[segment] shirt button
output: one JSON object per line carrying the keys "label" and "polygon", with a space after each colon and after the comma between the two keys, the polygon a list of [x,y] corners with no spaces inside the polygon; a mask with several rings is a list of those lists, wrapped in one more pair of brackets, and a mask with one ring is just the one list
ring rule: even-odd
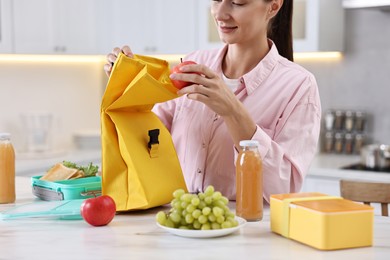
{"label": "shirt button", "polygon": [[198,175],[199,174],[203,173],[202,172],[202,171],[199,167],[197,170]]}
{"label": "shirt button", "polygon": [[240,80],[241,85],[243,82],[244,84],[244,81],[242,77]]}
{"label": "shirt button", "polygon": [[206,144],[204,143],[202,143],[202,148],[205,149],[206,148]]}

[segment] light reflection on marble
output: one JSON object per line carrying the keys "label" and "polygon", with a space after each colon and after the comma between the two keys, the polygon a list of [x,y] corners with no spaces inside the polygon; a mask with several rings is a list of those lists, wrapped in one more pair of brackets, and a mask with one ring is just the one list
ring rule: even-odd
{"label": "light reflection on marble", "polygon": [[[157,227],[154,220],[154,215],[160,208],[145,211],[122,214],[118,214],[108,226],[100,227],[94,227],[90,226],[82,220],[63,220],[46,218],[26,219],[0,221],[0,259],[142,259],[274,259],[373,259],[389,259],[390,251],[390,218],[375,216],[374,235],[374,246],[370,247],[332,251],[320,251],[294,241],[287,239],[270,232],[268,211],[263,221],[249,223],[239,231],[225,237],[200,239],[186,238],[175,236]],[[34,200],[32,193],[31,195],[30,179],[25,177],[17,177],[17,205]],[[1,212],[14,205],[3,205],[0,208]]]}

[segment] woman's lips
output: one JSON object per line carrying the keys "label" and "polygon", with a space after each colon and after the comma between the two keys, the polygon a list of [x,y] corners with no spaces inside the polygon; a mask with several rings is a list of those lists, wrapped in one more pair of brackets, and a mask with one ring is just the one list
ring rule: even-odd
{"label": "woman's lips", "polygon": [[230,33],[234,31],[234,30],[238,28],[235,26],[219,26],[219,30],[223,33]]}

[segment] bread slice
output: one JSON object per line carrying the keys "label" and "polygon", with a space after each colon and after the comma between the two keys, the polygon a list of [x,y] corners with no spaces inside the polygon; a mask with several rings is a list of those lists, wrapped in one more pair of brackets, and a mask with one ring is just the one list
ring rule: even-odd
{"label": "bread slice", "polygon": [[84,174],[84,172],[80,170],[78,170],[75,174],[70,177],[69,179],[76,179],[80,178],[85,177]]}
{"label": "bread slice", "polygon": [[51,181],[67,180],[73,178],[71,177],[76,177],[80,174],[78,174],[79,170],[77,169],[69,168],[65,166],[61,163],[58,163],[52,167],[47,173],[40,178],[40,180]]}

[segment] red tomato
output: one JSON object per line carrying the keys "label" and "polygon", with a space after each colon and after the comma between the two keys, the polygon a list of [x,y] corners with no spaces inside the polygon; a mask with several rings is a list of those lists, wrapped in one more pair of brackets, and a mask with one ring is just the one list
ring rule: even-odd
{"label": "red tomato", "polygon": [[86,199],[81,206],[81,214],[85,221],[91,225],[96,226],[102,226],[106,225],[111,222],[115,215],[116,211],[116,205],[114,200],[110,196],[106,195],[103,195],[98,197]]}
{"label": "red tomato", "polygon": [[[176,73],[184,73],[180,71],[180,68],[184,65],[197,64],[193,61],[185,61],[175,66],[171,69],[171,74]],[[181,89],[194,83],[178,80],[171,80],[173,84],[176,88]],[[192,73],[195,74],[199,74],[197,73]]]}

